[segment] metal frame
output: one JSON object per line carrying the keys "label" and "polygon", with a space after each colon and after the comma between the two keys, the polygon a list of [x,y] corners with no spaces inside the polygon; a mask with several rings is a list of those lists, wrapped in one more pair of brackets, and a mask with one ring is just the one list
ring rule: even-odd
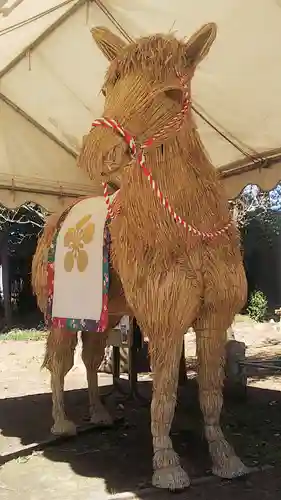
{"label": "metal frame", "polygon": [[140,347],[139,334],[137,331],[137,323],[134,317],[129,333],[130,339],[128,347],[129,351],[129,368],[128,372],[129,378],[129,391],[125,391],[120,382],[120,347],[116,346],[113,346],[113,361],[112,365],[113,385],[112,389],[101,397],[106,398],[116,393],[120,393],[121,395],[125,397],[125,401],[132,400],[138,401],[144,404],[148,404],[150,402],[145,397],[141,395],[138,389],[138,373],[136,364],[137,360],[137,353]]}
{"label": "metal frame", "polygon": [[243,367],[247,368],[248,366],[253,367],[257,369],[264,369],[272,371],[281,371],[281,360],[280,362],[276,362],[256,361],[239,361],[239,365]]}

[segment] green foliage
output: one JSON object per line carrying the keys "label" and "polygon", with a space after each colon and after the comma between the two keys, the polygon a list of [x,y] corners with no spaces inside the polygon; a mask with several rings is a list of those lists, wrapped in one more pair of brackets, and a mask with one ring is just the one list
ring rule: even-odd
{"label": "green foliage", "polygon": [[269,248],[273,248],[281,235],[281,206],[280,202],[281,196],[281,186],[270,192],[263,192],[258,186],[250,185],[245,188],[238,198],[230,202],[230,207],[237,225],[240,231],[243,245],[249,255],[254,247],[262,247],[267,252]]}
{"label": "green foliage", "polygon": [[259,208],[245,215],[243,228],[241,228],[241,234],[245,243],[251,246],[259,247],[273,248],[281,233],[281,221],[280,212],[275,212],[270,209],[266,210]]}
{"label": "green foliage", "polygon": [[43,330],[31,329],[29,330],[13,329],[8,332],[3,334],[0,334],[0,341],[6,340],[21,341],[35,341],[44,340],[47,338],[48,332]]}
{"label": "green foliage", "polygon": [[254,291],[256,292],[252,293],[249,301],[249,305],[247,309],[248,315],[249,313],[250,318],[258,322],[262,322],[265,319],[267,311],[268,306],[268,302],[266,297],[263,292],[259,291]]}

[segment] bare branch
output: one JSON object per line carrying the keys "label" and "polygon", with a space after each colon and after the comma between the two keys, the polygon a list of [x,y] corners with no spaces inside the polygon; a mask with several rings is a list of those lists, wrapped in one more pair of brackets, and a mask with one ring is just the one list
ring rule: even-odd
{"label": "bare branch", "polygon": [[45,215],[41,212],[37,210],[33,207],[29,205],[22,205],[22,208],[24,208],[29,211],[35,214],[45,222],[46,215]]}
{"label": "bare branch", "polygon": [[25,240],[30,240],[32,239],[34,235],[30,234],[25,234],[27,235],[21,234],[20,235],[16,235],[16,241],[10,240],[10,243],[15,246],[22,243]]}
{"label": "bare branch", "polygon": [[23,220],[23,217],[17,220],[16,220],[13,218],[7,217],[0,213],[0,219],[1,219],[6,223],[11,223],[24,225],[25,224],[30,224],[37,227],[42,228],[44,224],[42,221],[42,224],[34,222],[35,221],[29,220]]}
{"label": "bare branch", "polygon": [[235,222],[239,228],[242,228],[247,222],[249,214],[257,210],[267,212],[271,205],[270,202],[270,197],[268,193],[262,191],[256,186],[248,186],[240,196],[240,197],[235,200],[230,202],[230,208]]}

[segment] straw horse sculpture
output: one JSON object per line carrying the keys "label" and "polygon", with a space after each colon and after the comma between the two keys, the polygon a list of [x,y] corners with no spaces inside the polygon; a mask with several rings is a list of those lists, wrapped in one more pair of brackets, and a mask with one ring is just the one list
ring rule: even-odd
{"label": "straw horse sculpture", "polygon": [[[106,192],[106,183],[113,180],[120,188],[118,195],[120,205],[118,216],[111,208],[111,262],[115,272],[114,279],[120,278],[127,304],[135,316],[142,331],[148,337],[153,373],[153,395],[151,407],[151,429],[153,441],[153,486],[175,490],[189,486],[189,477],[182,468],[169,436],[175,409],[180,358],[184,334],[191,325],[195,328],[197,343],[199,394],[204,423],[205,433],[213,463],[213,473],[221,477],[231,478],[246,472],[245,467],[226,440],[220,426],[224,364],[225,332],[244,303],[246,296],[246,282],[239,247],[239,239],[235,228],[231,222],[226,198],[216,172],[204,150],[191,114],[190,97],[191,80],[197,65],[207,54],[216,36],[216,26],[211,23],[204,26],[187,41],[178,41],[172,36],[157,35],[141,39],[129,45],[105,28],[95,28],[92,32],[93,38],[110,63],[102,90],[105,97],[104,115],[95,121],[91,130],[85,138],[78,165],[87,171],[90,177],[103,183]],[[68,432],[72,424],[65,419],[62,401],[63,379],[72,364],[73,352],[76,340],[59,331],[52,331],[47,344],[46,364],[51,371],[54,407],[55,431]],[[87,367],[92,419],[96,421],[109,418],[98,399],[96,376],[95,372],[101,360],[104,344],[104,334],[92,334],[84,335],[83,358]],[[44,271],[43,247],[47,247],[57,221],[53,220],[46,228],[34,259],[34,284],[37,295],[43,297]],[[40,307],[45,308],[44,299]]]}

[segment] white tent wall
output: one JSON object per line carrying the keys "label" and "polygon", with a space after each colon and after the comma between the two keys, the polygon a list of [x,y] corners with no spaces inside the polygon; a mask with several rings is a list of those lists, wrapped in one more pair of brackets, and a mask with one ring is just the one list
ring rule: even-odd
{"label": "white tent wall", "polygon": [[89,195],[95,191],[92,183],[85,172],[79,170],[76,165],[76,158],[71,155],[60,146],[50,139],[16,111],[0,100],[0,203],[10,208],[16,207],[27,201],[31,201],[39,203],[50,211],[60,210],[63,206],[67,206],[73,198],[83,195]]}
{"label": "white tent wall", "polygon": [[[101,186],[94,186],[88,175],[76,167],[76,158],[79,148],[69,148],[64,144],[52,139],[52,135],[45,131],[39,115],[33,117],[27,106],[22,105],[22,100],[13,95],[11,102],[14,106],[10,107],[8,96],[9,92],[3,93],[4,78],[0,79],[0,89],[2,100],[0,100],[0,203],[10,208],[19,206],[27,201],[32,201],[40,204],[52,212],[60,210],[76,197],[102,193]],[[69,2],[67,6],[63,7],[34,23],[22,28],[0,37],[0,49],[3,49],[0,58],[0,67],[4,73],[4,67],[8,60],[9,49],[14,58],[20,57],[19,70],[22,63],[31,62],[29,52],[21,59],[18,40],[18,31],[22,36],[21,44],[25,40],[27,45],[34,40],[30,36],[41,37],[42,33],[61,18],[62,20],[69,9],[73,10],[79,4],[86,4],[82,0]],[[17,82],[19,88],[40,110],[59,107],[59,99],[54,91],[54,99],[48,100],[49,90],[54,90],[43,73],[40,83],[43,87],[43,94],[29,81],[28,77],[31,71],[30,66],[26,77],[17,76],[18,64],[13,65],[9,60],[12,69],[8,71],[7,76],[15,74],[15,79],[20,78]],[[34,0],[23,0],[25,7],[24,20],[36,13]],[[57,5],[57,1],[49,0],[45,4],[49,8]],[[70,113],[72,122],[76,120],[75,108]],[[12,12],[12,25],[19,20]],[[66,106],[71,108],[71,104],[67,101]],[[27,118],[22,115],[27,110]],[[0,28],[4,29],[1,19]]]}
{"label": "white tent wall", "polygon": [[[47,30],[77,4],[81,3],[81,0],[40,0],[22,0],[16,8],[13,6],[17,4],[16,0],[1,0],[1,4],[0,15],[0,31],[9,30],[10,33],[1,34],[0,41],[0,72],[8,65],[30,44]],[[14,30],[8,28],[40,14],[40,12],[50,10],[49,14],[38,18],[35,21],[22,26]],[[58,8],[55,8],[60,4],[62,5]]]}
{"label": "white tent wall", "polygon": [[[1,92],[16,104],[72,150],[78,153],[81,144],[82,136],[88,132],[93,119],[101,115],[103,107],[103,98],[100,91],[107,65],[107,61],[93,42],[90,29],[93,24],[106,26],[116,31],[109,20],[95,4],[91,4],[88,11],[86,3],[44,40],[31,53],[29,58],[25,58],[20,62],[7,74],[1,79]],[[96,20],[94,24],[90,19]]]}
{"label": "white tent wall", "polygon": [[[281,112],[281,99],[279,90],[281,86],[281,74],[276,60],[281,56],[281,9],[274,0],[198,0],[194,3],[189,0],[163,0],[157,9],[150,1],[111,0],[105,3],[119,22],[132,37],[155,32],[167,32],[173,28],[179,37],[189,36],[206,21],[215,20],[218,24],[219,30],[217,39],[208,57],[197,70],[193,85],[193,102],[216,124],[253,150],[262,151],[280,146],[279,119]],[[104,25],[116,31],[112,23],[94,2],[88,8],[86,3],[62,24],[12,70],[1,80],[1,91],[68,146],[78,151],[82,135],[87,132],[93,118],[100,115],[104,101],[99,93],[107,63],[93,42],[89,29],[92,25]],[[205,144],[216,166],[224,165],[241,158],[241,153],[216,133],[211,127],[199,120],[198,124]]]}
{"label": "white tent wall", "polygon": [[[281,146],[280,134],[281,98],[280,92],[281,84],[281,72],[277,61],[281,59],[281,0],[182,0],[162,0],[158,3],[147,0],[108,0],[107,4],[112,14],[125,30],[135,37],[157,32],[174,32],[178,38],[188,37],[206,22],[215,21],[218,26],[217,38],[207,58],[200,65],[195,74],[193,82],[193,103],[215,124],[235,138],[239,139],[246,149],[248,144],[250,150],[263,151]],[[220,140],[217,133],[207,125],[202,127],[202,121],[198,122],[204,142],[216,165],[225,165],[242,157],[241,153],[226,142]]]}
{"label": "white tent wall", "polygon": [[[29,143],[24,142],[26,150],[36,149],[28,171],[19,158],[5,162],[5,154],[1,159],[1,170],[12,179],[14,175],[24,175],[43,180],[49,167],[52,172],[52,181],[67,191],[64,183],[68,180],[68,190],[83,194],[88,189],[97,189],[75,165],[75,159],[69,152],[78,153],[83,135],[89,130],[92,120],[100,116],[103,106],[103,99],[99,92],[107,65],[106,61],[93,42],[90,32],[91,26],[104,25],[118,33],[118,27],[107,13],[112,14],[122,28],[133,38],[153,33],[174,31],[178,37],[188,37],[205,22],[214,21],[218,23],[218,36],[207,59],[198,68],[193,84],[193,104],[215,125],[249,154],[263,153],[281,147],[280,132],[281,100],[281,75],[278,62],[281,56],[281,0],[189,0],[162,0],[158,2],[149,0],[103,0],[102,4],[98,1],[81,1],[69,3],[69,9],[77,4],[74,12],[58,26],[37,44],[0,79],[0,92],[15,104],[66,147],[69,153],[45,135],[44,162],[40,156],[39,139],[34,144],[33,132],[29,134]],[[196,118],[203,141],[215,165],[220,168],[244,158],[242,153],[223,138],[201,118]],[[247,172],[240,169],[234,177],[229,170],[223,177],[229,196],[233,197],[250,181],[267,188],[273,187],[281,178],[280,164],[276,164],[268,169],[257,169]],[[17,35],[26,26],[0,38],[0,50],[4,40]],[[32,201],[38,201],[41,196],[37,188],[38,194],[32,193]],[[54,206],[62,200],[54,197],[48,202]],[[22,169],[15,174],[11,167],[20,164]],[[21,7],[32,3],[36,0],[23,0]],[[46,8],[54,4],[54,0],[45,0]],[[7,133],[4,141],[1,131],[0,146],[7,141]]]}

